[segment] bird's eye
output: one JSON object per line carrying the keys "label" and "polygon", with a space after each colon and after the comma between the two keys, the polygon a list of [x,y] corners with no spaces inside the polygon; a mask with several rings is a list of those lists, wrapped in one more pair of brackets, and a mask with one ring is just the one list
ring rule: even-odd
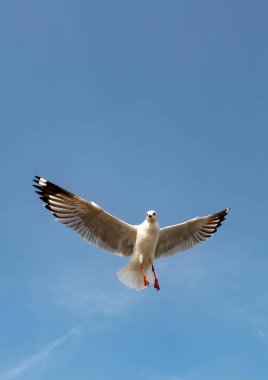
{"label": "bird's eye", "polygon": [[157,213],[153,212],[153,215],[156,216],[156,214]]}

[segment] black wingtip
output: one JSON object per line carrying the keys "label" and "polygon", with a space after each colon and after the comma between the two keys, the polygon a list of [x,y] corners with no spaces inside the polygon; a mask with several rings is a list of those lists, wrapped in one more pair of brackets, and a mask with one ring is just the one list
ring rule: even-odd
{"label": "black wingtip", "polygon": [[38,189],[38,190],[42,190],[42,187],[41,186],[33,185],[32,186],[34,187]]}
{"label": "black wingtip", "polygon": [[[40,199],[44,202],[47,203],[48,202],[48,198],[43,195],[41,197],[40,195]],[[43,194],[43,193],[42,192],[42,194]]]}

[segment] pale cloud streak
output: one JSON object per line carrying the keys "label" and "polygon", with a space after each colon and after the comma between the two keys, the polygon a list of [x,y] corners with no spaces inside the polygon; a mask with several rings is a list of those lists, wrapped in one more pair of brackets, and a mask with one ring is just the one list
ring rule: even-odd
{"label": "pale cloud streak", "polygon": [[58,296],[55,300],[57,306],[68,311],[81,316],[87,316],[91,314],[101,314],[109,317],[121,315],[125,314],[131,305],[131,301],[126,292],[123,291],[113,295],[110,291],[107,295],[104,292],[81,290],[81,292],[72,292],[63,294]]}
{"label": "pale cloud streak", "polygon": [[[63,311],[76,315],[80,320],[94,314],[98,314],[109,317],[123,315],[139,300],[136,293],[123,286],[115,289],[112,287],[103,286],[89,268],[84,268],[79,265],[74,268],[66,268],[64,272],[59,276],[51,276],[39,278],[31,285],[33,297],[39,306],[40,294],[42,294],[42,300],[49,302],[49,307],[54,309]],[[104,269],[103,278],[107,275]]]}
{"label": "pale cloud streak", "polygon": [[163,374],[155,373],[157,372],[151,370],[145,371],[143,373],[143,377],[141,378],[152,380],[190,380],[201,379],[201,375],[200,371],[196,369],[193,369],[186,372],[186,373],[182,375],[176,374]]}
{"label": "pale cloud streak", "polygon": [[69,339],[74,336],[76,336],[80,334],[79,328],[75,327],[70,330],[64,335],[51,342],[43,349],[37,353],[25,358],[18,362],[18,364],[2,373],[0,380],[10,380],[18,378],[25,372],[30,369],[37,365],[47,360],[55,350],[61,346]]}

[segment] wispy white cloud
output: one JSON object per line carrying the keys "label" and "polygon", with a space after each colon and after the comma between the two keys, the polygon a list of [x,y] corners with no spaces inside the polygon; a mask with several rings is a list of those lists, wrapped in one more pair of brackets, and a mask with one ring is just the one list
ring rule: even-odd
{"label": "wispy white cloud", "polygon": [[157,373],[154,371],[148,370],[143,372],[143,378],[145,378],[148,380],[194,380],[201,377],[198,376],[201,376],[200,371],[196,369],[192,369],[183,374],[170,374],[172,373],[166,374],[161,374]]}
{"label": "wispy white cloud", "polygon": [[[99,314],[109,316],[117,316],[125,314],[133,304],[138,301],[135,292],[131,291],[127,288],[118,286],[113,284],[109,287],[103,285],[96,275],[88,268],[84,268],[79,266],[70,269],[66,268],[64,272],[59,276],[49,277],[38,278],[31,287],[33,295],[32,299],[39,305],[40,301],[40,293],[42,302],[49,302],[51,307],[51,302],[54,310],[60,309],[73,314],[83,319],[83,318],[93,314]],[[105,277],[106,273],[101,276]]]}
{"label": "wispy white cloud", "polygon": [[[258,300],[257,300],[255,305],[252,301],[250,304],[240,303],[231,300],[218,304],[219,309],[226,319],[230,321],[235,321],[241,325],[243,323],[246,328],[253,333],[255,337],[264,348],[268,356],[268,327],[267,308],[259,305]],[[266,294],[267,299],[268,298],[268,294]]]}
{"label": "wispy white cloud", "polygon": [[[175,258],[172,257],[168,260],[161,260],[156,263],[156,267],[163,280],[169,287],[174,286],[179,286],[180,289],[183,289],[182,295],[188,298],[188,293],[195,294],[199,297],[202,295],[204,289],[206,290],[205,295],[209,297],[225,293],[226,291],[226,276],[232,281],[230,285],[232,288],[241,286],[241,265],[240,267],[237,259],[225,251],[221,251],[218,249],[216,253],[212,251],[205,245],[198,247]],[[222,286],[223,281],[225,286]],[[172,260],[174,264],[172,265]]]}
{"label": "wispy white cloud", "polygon": [[61,346],[70,338],[74,336],[79,334],[80,332],[79,328],[76,327],[71,329],[64,335],[51,342],[42,350],[35,354],[25,358],[20,361],[12,368],[8,369],[1,374],[0,377],[1,380],[10,380],[18,378],[25,372],[35,366],[47,360],[55,350]]}
{"label": "wispy white cloud", "polygon": [[82,290],[79,292],[74,292],[66,293],[59,295],[55,301],[59,307],[75,314],[87,316],[87,315],[96,313],[108,316],[114,316],[123,315],[128,309],[131,303],[130,299],[125,292],[121,292],[116,294],[106,293],[99,291]]}
{"label": "wispy white cloud", "polygon": [[267,356],[268,354],[268,319],[266,315],[256,314],[255,315],[251,313],[252,314],[248,317],[251,323],[254,330],[256,336],[262,346],[264,346],[266,353]]}

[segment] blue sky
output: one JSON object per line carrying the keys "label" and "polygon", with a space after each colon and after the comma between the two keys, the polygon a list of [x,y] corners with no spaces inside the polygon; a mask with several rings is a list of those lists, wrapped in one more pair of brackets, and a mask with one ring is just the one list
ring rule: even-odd
{"label": "blue sky", "polygon": [[[106,379],[187,380],[266,379],[268,368],[268,297],[266,231],[267,201],[267,150],[268,52],[267,1],[106,1],[15,1],[1,0],[0,11],[1,198],[0,335],[0,380]],[[151,288],[139,293],[125,288],[114,275],[126,260],[105,253],[83,241],[78,235],[54,222],[30,187],[33,175],[41,175],[89,200],[93,200],[114,215],[134,224],[141,223],[148,209],[157,209],[161,227],[218,211],[230,205],[233,210],[214,238],[188,252],[156,263],[161,290],[158,294]]]}

